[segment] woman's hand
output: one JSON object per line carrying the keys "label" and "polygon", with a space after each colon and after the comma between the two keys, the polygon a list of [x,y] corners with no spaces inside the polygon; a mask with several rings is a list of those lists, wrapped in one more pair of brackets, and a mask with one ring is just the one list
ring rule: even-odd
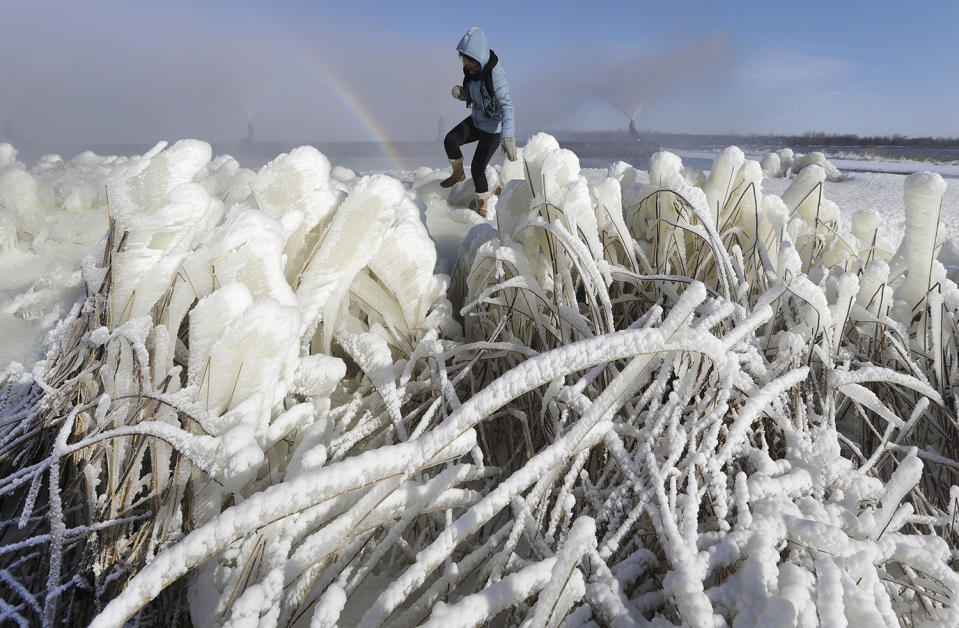
{"label": "woman's hand", "polygon": [[516,147],[515,138],[511,137],[504,137],[501,143],[503,152],[504,152],[510,161],[517,161],[517,151]]}
{"label": "woman's hand", "polygon": [[465,89],[460,85],[453,85],[451,92],[453,97],[458,100],[465,101],[467,100],[467,94]]}

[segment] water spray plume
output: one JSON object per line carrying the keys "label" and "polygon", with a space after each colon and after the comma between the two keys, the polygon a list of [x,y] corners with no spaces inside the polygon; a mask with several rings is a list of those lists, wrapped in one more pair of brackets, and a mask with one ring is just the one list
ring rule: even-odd
{"label": "water spray plume", "polygon": [[[588,96],[605,102],[620,112],[631,122],[635,120],[645,106],[673,90],[718,72],[727,64],[731,53],[731,46],[725,37],[717,35],[657,51],[646,51],[625,54],[605,51],[599,56],[583,60],[580,66],[572,70],[572,85]],[[596,67],[603,67],[603,72],[597,72]]]}

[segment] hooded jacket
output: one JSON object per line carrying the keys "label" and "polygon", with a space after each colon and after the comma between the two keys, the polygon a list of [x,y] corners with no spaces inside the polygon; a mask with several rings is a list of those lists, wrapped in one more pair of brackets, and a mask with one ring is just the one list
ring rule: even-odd
{"label": "hooded jacket", "polygon": [[[513,107],[505,71],[499,63],[494,52],[489,49],[484,32],[478,27],[471,27],[457,45],[457,51],[477,61],[481,66],[479,70],[465,73],[464,82],[472,107],[472,117],[474,125],[480,130],[490,133],[499,133],[504,137],[515,137]],[[495,93],[489,94],[483,74],[489,74]]]}

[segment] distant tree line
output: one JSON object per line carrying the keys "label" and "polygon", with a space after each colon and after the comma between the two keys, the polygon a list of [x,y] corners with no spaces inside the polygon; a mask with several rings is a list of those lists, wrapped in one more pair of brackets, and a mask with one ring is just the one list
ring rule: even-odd
{"label": "distant tree line", "polygon": [[[729,145],[779,147],[787,146],[816,148],[835,147],[901,147],[959,149],[959,138],[949,137],[911,137],[898,134],[879,136],[861,136],[854,134],[833,134],[821,132],[807,132],[800,135],[772,134],[702,134],[674,133],[646,130],[638,132],[638,141],[654,144],[681,147],[706,146],[725,146]],[[635,141],[625,129],[623,130],[591,131],[559,131],[554,133],[560,140],[622,142]]]}

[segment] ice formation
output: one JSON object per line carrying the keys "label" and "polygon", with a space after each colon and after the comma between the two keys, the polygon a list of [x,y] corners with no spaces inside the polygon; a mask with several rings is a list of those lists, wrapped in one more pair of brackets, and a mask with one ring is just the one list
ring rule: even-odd
{"label": "ice formation", "polygon": [[817,165],[822,168],[828,181],[833,182],[844,180],[844,174],[820,151],[814,151],[806,154],[802,153],[795,153],[789,147],[775,151],[767,152],[763,157],[760,163],[761,168],[765,176],[769,178],[779,178],[797,174],[810,165]]}
{"label": "ice formation", "polygon": [[[951,565],[957,504],[955,416],[959,290],[937,258],[942,177],[919,173],[906,181],[907,235],[897,253],[873,213],[858,214],[847,229],[828,195],[829,170],[822,160],[781,151],[755,163],[733,146],[717,157],[708,175],[686,170],[678,155],[658,153],[646,173],[620,162],[600,181],[584,178],[578,157],[540,133],[493,179],[503,186],[489,223],[478,221],[463,242],[451,277],[435,273],[437,252],[421,220],[422,209],[454,206],[468,188],[440,189],[443,173],[422,169],[403,182],[382,174],[357,176],[309,147],[298,148],[253,172],[195,140],[160,146],[140,157],[48,160],[29,171],[0,144],[0,219],[5,247],[26,251],[70,234],[65,221],[105,235],[83,263],[77,306],[57,312],[44,359],[31,372],[12,366],[0,386],[0,494],[9,505],[0,578],[0,615],[21,625],[64,621],[116,627],[134,617],[143,622],[242,625],[579,625],[800,626],[959,622],[959,576]],[[782,196],[765,193],[763,179],[792,169],[796,176]]]}

